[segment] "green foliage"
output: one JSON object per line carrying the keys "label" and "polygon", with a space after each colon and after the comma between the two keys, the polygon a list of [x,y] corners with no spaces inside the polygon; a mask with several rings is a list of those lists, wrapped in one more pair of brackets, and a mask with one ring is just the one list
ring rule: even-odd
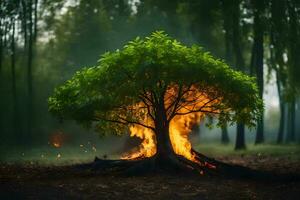
{"label": "green foliage", "polygon": [[[198,46],[188,47],[173,39],[160,30],[143,39],[138,38],[127,43],[123,49],[105,53],[99,61],[97,66],[82,69],[63,85],[55,89],[54,95],[49,98],[49,108],[50,112],[59,117],[69,119],[74,119],[81,123],[91,125],[95,123],[99,130],[113,132],[119,134],[124,133],[124,125],[111,122],[118,119],[121,116],[130,121],[138,121],[140,117],[136,112],[125,108],[140,102],[139,95],[145,91],[153,91],[158,94],[163,91],[159,84],[167,86],[175,84],[178,85],[196,85],[200,90],[204,92],[211,98],[222,97],[222,102],[217,107],[221,114],[218,115],[221,125],[226,122],[240,121],[252,127],[257,119],[258,119],[263,108],[263,103],[258,97],[255,79],[232,69],[224,62],[215,58]],[[101,119],[109,118],[110,122]]]}

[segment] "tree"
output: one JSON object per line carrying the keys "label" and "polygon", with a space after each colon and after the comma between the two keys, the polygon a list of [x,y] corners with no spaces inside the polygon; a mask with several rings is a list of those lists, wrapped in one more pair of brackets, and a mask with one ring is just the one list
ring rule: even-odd
{"label": "tree", "polygon": [[152,137],[154,144],[154,149],[148,153],[147,149],[134,158],[153,157],[157,166],[182,166],[177,154],[181,155],[194,162],[190,163],[185,159],[186,165],[199,169],[193,165],[198,162],[196,152],[192,150],[187,138],[192,126],[200,121],[205,116],[210,117],[218,117],[220,126],[227,122],[240,121],[252,127],[259,118],[263,105],[257,94],[258,91],[253,78],[233,70],[222,61],[214,58],[197,46],[187,47],[162,32],[155,32],[144,39],[137,38],[125,45],[123,49],[110,53],[105,53],[100,60],[98,66],[83,69],[75,74],[73,78],[69,80],[63,85],[55,89],[54,95],[49,98],[49,111],[61,119],[74,119],[79,123],[95,127],[101,134],[124,134],[130,132],[146,140],[144,145],[149,144]]}
{"label": "tree", "polygon": [[270,41],[271,45],[269,45],[270,49],[270,65],[271,69],[275,70],[276,76],[276,81],[279,100],[280,115],[280,119],[277,137],[277,143],[283,143],[284,132],[286,103],[285,92],[287,84],[287,67],[284,61],[283,57],[285,52],[287,39],[287,35],[286,30],[289,28],[285,25],[287,24],[286,8],[287,6],[285,1],[280,1],[272,0],[270,8],[271,12],[271,16],[270,23],[271,21],[270,34]]}
{"label": "tree", "polygon": [[[243,56],[242,40],[241,33],[240,19],[241,19],[240,15],[241,11],[240,6],[240,1],[229,2],[227,1],[222,1],[224,22],[225,38],[226,59],[229,61],[234,60],[232,61],[235,65],[235,68],[240,71],[245,71],[245,62]],[[237,125],[235,149],[237,150],[246,148],[245,141],[245,126],[243,123],[239,122]],[[226,134],[226,130],[222,129],[222,135]]]}
{"label": "tree", "polygon": [[[27,16],[29,21],[27,26],[28,30],[28,47],[27,54],[28,52],[27,59],[27,89],[28,97],[27,104],[28,102],[27,109],[27,136],[29,136],[32,134],[33,116],[34,113],[33,108],[34,110],[33,103],[33,84],[32,65],[34,53],[33,54],[34,39],[33,16],[32,18],[33,13],[32,9],[33,5],[32,0],[28,0],[28,12]],[[25,19],[25,23],[27,23],[27,19]]]}
{"label": "tree", "polygon": [[299,8],[300,6],[298,1],[293,0],[289,0],[287,3],[288,19],[288,23],[289,27],[288,32],[288,60],[289,66],[288,70],[289,78],[288,111],[288,121],[287,128],[288,126],[287,142],[291,142],[295,141],[296,136],[295,135],[295,130],[296,110],[296,88],[297,82],[298,77],[295,75],[299,74],[299,65],[300,61],[299,56],[299,46],[300,42],[299,38],[300,34],[299,28],[300,22]]}
{"label": "tree", "polygon": [[[264,28],[263,19],[265,7],[265,3],[267,3],[263,0],[252,0],[252,2],[254,17],[253,31],[254,37],[252,55],[251,62],[252,62],[251,66],[254,70],[255,67],[255,69],[257,80],[257,84],[259,88],[259,94],[261,99],[263,99],[264,83],[264,71],[263,67],[264,61],[264,46],[263,48],[264,40]],[[259,144],[264,142],[264,120],[263,116],[258,123],[257,128],[256,136],[255,140],[255,144]]]}
{"label": "tree", "polygon": [[11,68],[12,84],[12,88],[13,106],[13,132],[15,137],[17,137],[18,131],[18,116],[17,101],[17,97],[16,82],[16,78],[15,59],[15,52],[16,54],[15,47],[15,19],[12,17],[11,21],[12,25],[11,45]]}
{"label": "tree", "polygon": [[[231,15],[232,13],[230,8],[230,4],[227,4],[229,3],[225,1],[221,1],[223,9],[222,8],[223,24],[224,33],[225,51],[225,58],[226,62],[232,64],[233,51],[232,48],[232,30],[232,19]],[[225,144],[226,144],[229,142],[228,129],[226,125],[223,129],[222,127],[221,138],[221,142]]]}

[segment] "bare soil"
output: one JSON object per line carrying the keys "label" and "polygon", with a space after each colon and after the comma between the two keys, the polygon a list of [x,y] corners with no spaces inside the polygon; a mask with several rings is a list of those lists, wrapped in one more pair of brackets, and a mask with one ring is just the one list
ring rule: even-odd
{"label": "bare soil", "polygon": [[[10,165],[2,163],[0,167],[0,199],[88,199],[132,199],[136,200],[141,199],[145,200],[150,199],[231,199],[299,199],[300,193],[300,179],[275,179],[270,180],[238,178],[228,178],[202,175],[170,174],[151,174],[140,176],[126,176],[96,173],[91,171],[82,171],[74,170],[72,166],[42,166],[26,164],[18,165]],[[235,156],[219,157],[218,159],[231,163],[243,165],[254,169],[267,171],[272,173],[276,176],[284,177],[285,173],[288,177],[299,176],[300,168],[300,163],[296,160],[290,159],[286,157],[275,158],[270,156],[261,156]]]}

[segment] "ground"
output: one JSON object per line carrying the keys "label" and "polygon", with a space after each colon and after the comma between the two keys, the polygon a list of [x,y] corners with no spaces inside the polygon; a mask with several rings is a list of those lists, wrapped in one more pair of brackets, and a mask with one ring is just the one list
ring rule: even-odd
{"label": "ground", "polygon": [[[140,176],[130,177],[96,174],[89,171],[77,171],[69,166],[54,166],[31,164],[10,164],[2,163],[0,170],[0,199],[144,199],[142,200],[151,199],[297,199],[300,194],[300,180],[276,180],[233,179],[217,177],[156,174]],[[228,147],[215,148],[213,152],[208,145],[200,149],[205,153],[227,162],[244,165],[254,169],[263,170],[279,174],[299,175],[300,165],[299,145],[289,146],[279,146],[267,145],[246,151],[234,152]]]}

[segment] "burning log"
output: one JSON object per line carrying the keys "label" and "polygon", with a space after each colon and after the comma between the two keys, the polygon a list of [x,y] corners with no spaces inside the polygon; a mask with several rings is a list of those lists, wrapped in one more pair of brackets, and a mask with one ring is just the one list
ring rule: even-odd
{"label": "burning log", "polygon": [[49,111],[61,118],[71,118],[85,125],[94,126],[100,133],[123,134],[129,133],[132,137],[138,137],[143,140],[137,150],[123,155],[120,160],[103,160],[96,158],[92,165],[86,165],[96,169],[115,169],[129,171],[158,171],[162,170],[195,172],[201,174],[206,172],[213,173],[218,170],[221,164],[200,154],[193,150],[188,138],[193,126],[199,123],[205,117],[218,119],[220,127],[229,122],[241,122],[250,126],[254,126],[263,108],[254,79],[232,69],[224,62],[214,58],[197,46],[187,47],[174,40],[162,32],[156,32],[144,40],[139,38],[129,43],[120,51],[104,54],[100,61],[98,66],[84,69],[77,73],[63,85],[55,90],[54,95],[49,98]]}

